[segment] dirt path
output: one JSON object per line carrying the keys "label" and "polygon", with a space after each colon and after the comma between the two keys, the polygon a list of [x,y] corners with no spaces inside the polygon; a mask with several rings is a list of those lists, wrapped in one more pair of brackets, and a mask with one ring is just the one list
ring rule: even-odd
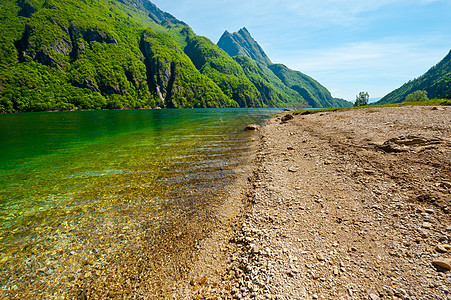
{"label": "dirt path", "polygon": [[262,130],[262,146],[256,161],[256,169],[250,180],[247,196],[248,205],[227,246],[222,249],[226,258],[225,269],[220,272],[221,278],[193,284],[194,297],[202,298],[239,299],[451,299],[451,273],[449,269],[451,254],[451,107],[404,107],[400,108],[379,108],[323,113],[301,116],[282,122],[280,117],[272,119]]}

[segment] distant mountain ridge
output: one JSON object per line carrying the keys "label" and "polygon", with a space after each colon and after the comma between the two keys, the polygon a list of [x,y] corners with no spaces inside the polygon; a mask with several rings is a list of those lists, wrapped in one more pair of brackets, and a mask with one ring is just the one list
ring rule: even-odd
{"label": "distant mountain ridge", "polygon": [[300,97],[311,107],[321,108],[323,107],[352,106],[352,103],[343,99],[333,98],[330,92],[318,82],[309,76],[297,71],[292,70],[282,64],[273,64],[259,44],[254,40],[249,32],[246,28],[242,28],[237,32],[231,33],[226,30],[219,40],[217,45],[233,57],[240,55],[246,56],[255,61],[262,72],[267,75],[269,83],[276,85],[281,82],[284,85],[296,93],[296,97]]}
{"label": "distant mountain ridge", "polygon": [[241,29],[238,35],[231,34],[233,57],[207,38],[196,35],[188,25],[146,0],[19,0],[2,0],[0,6],[0,112],[95,109],[207,107],[298,107],[334,105],[327,90],[309,78],[305,78],[299,73],[286,71],[282,74],[273,71],[274,66],[258,43],[252,39],[247,29]]}
{"label": "distant mountain ridge", "polygon": [[419,90],[423,90],[427,92],[430,99],[435,98],[451,98],[451,50],[439,63],[431,68],[424,74],[416,79],[410,81],[388,94],[376,103],[377,104],[399,103],[404,101],[409,94]]}

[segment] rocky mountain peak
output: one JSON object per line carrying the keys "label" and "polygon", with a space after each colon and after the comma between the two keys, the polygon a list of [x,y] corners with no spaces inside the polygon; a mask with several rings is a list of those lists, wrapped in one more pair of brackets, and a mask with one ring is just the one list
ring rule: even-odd
{"label": "rocky mountain peak", "polygon": [[245,55],[254,60],[265,65],[273,64],[269,58],[258,43],[254,40],[248,30],[244,27],[237,32],[231,33],[226,30],[219,40],[217,45],[225,51],[231,56],[241,55]]}

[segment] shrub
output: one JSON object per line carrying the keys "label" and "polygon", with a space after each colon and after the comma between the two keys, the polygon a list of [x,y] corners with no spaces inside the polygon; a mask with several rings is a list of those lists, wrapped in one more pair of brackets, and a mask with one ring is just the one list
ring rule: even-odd
{"label": "shrub", "polygon": [[410,94],[406,97],[405,102],[413,102],[428,101],[427,92],[423,90],[418,90]]}

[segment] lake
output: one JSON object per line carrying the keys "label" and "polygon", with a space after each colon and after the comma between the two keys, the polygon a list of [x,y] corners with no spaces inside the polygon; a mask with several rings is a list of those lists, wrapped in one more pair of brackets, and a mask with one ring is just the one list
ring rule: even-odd
{"label": "lake", "polygon": [[[242,130],[249,123],[263,124],[270,114],[279,111],[272,109],[175,109],[171,110],[134,110],[31,113],[0,115],[0,292],[1,298],[46,298],[57,299],[71,296],[90,282],[102,283],[102,278],[120,272],[131,262],[142,262],[142,271],[151,270],[156,274],[164,272],[163,264],[177,264],[176,260],[184,260],[187,265],[189,254],[194,244],[209,235],[209,229],[216,222],[211,211],[220,206],[225,192],[239,173],[246,169],[256,152],[259,136]],[[153,289],[161,288],[161,280],[155,280]],[[118,275],[117,281],[125,280],[126,275]]]}

